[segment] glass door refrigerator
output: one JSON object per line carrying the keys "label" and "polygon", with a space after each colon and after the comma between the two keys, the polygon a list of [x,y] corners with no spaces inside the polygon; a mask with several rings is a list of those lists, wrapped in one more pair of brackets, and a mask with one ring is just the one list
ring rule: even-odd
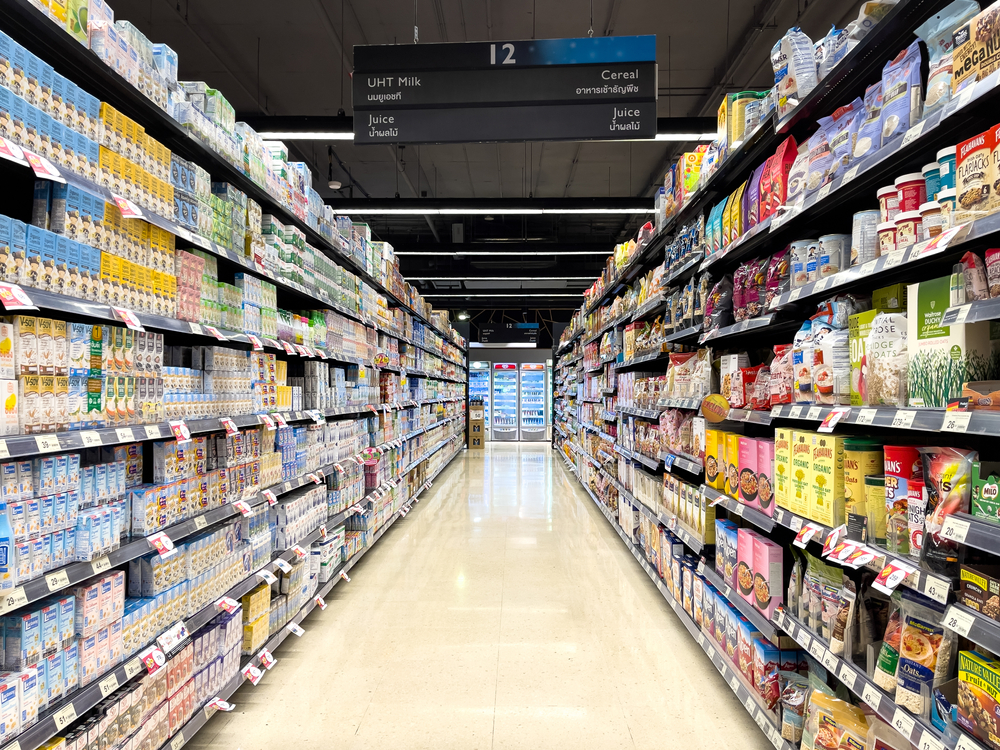
{"label": "glass door refrigerator", "polygon": [[542,441],[546,439],[546,366],[541,363],[521,363],[521,374],[520,437],[521,441]]}
{"label": "glass door refrigerator", "polygon": [[484,406],[484,440],[489,441],[491,419],[491,413],[490,404],[491,400],[490,377],[490,363],[482,361],[471,361],[469,368],[469,399],[481,399]]}
{"label": "glass door refrigerator", "polygon": [[551,440],[552,436],[553,404],[553,394],[554,390],[553,373],[553,360],[546,360],[546,380],[545,393],[546,403],[545,414],[547,433],[546,440]]}
{"label": "glass door refrigerator", "polygon": [[491,434],[492,441],[517,441],[519,436],[518,429],[518,410],[519,406],[518,391],[518,365],[511,363],[493,363],[493,387],[492,398],[493,418]]}

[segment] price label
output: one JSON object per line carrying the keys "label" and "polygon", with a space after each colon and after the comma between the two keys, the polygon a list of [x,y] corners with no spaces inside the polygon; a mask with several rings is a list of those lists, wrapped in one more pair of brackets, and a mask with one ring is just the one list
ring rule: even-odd
{"label": "price label", "polygon": [[172,739],[170,745],[171,750],[179,750],[183,747],[185,743],[185,739],[182,731],[178,731],[178,732]]}
{"label": "price label", "polygon": [[124,667],[126,678],[130,680],[139,674],[142,670],[144,665],[141,659],[137,658],[126,663]]}
{"label": "price label", "polygon": [[791,302],[797,301],[802,295],[803,288],[800,287],[793,290],[789,293],[788,301]]}
{"label": "price label", "polygon": [[955,750],[980,750],[980,749],[976,742],[966,734],[962,733],[955,747]]}
{"label": "price label", "polygon": [[944,623],[946,627],[964,637],[967,637],[975,622],[975,616],[970,613],[963,610],[956,605],[952,605],[945,614]]}
{"label": "price label", "polygon": [[790,528],[797,533],[802,529],[803,523],[803,519],[798,516],[791,516],[789,523],[789,528]]}
{"label": "price label", "polygon": [[164,532],[158,532],[146,538],[151,545],[159,554],[161,559],[165,559],[177,553],[175,546],[169,536]]}
{"label": "price label", "polygon": [[286,427],[288,426],[286,418],[283,413],[274,413],[273,417],[277,426],[282,427]]}
{"label": "price label", "polygon": [[321,611],[325,610],[328,606],[325,601],[321,596],[316,596],[314,600],[315,604],[321,609]]}
{"label": "price label", "polygon": [[116,675],[113,673],[99,682],[99,687],[102,697],[106,697],[120,686]]}
{"label": "price label", "polygon": [[857,673],[844,662],[840,667],[838,674],[840,680],[848,689],[853,691],[856,681]]}
{"label": "price label", "polygon": [[275,423],[272,417],[268,414],[260,414],[258,416],[262,424],[269,430],[275,430]]}
{"label": "price label", "polygon": [[65,588],[69,585],[69,578],[66,570],[60,570],[46,575],[45,578],[48,589],[51,593]]}
{"label": "price label", "polygon": [[305,631],[298,624],[294,622],[290,622],[286,627],[287,630],[298,637],[301,637]]}
{"label": "price label", "polygon": [[183,420],[169,421],[170,429],[174,437],[179,444],[190,441],[191,435],[189,428]]}
{"label": "price label", "polygon": [[226,432],[226,436],[231,437],[237,435],[239,431],[234,421],[228,417],[224,417],[220,419],[220,421]]}
{"label": "price label", "polygon": [[945,750],[943,743],[938,740],[930,730],[924,730],[919,741],[918,746],[918,750]]}
{"label": "price label", "polygon": [[6,458],[10,458],[10,454],[5,440],[0,440],[0,459]]}
{"label": "price label", "polygon": [[138,657],[140,662],[147,669],[147,673],[153,673],[163,666],[166,662],[166,656],[159,647],[154,645],[149,647],[140,653]]}
{"label": "price label", "polygon": [[319,527],[319,530],[321,538],[325,540],[327,537],[327,529],[325,524],[324,524]]}
{"label": "price label", "polygon": [[742,517],[744,513],[745,506],[741,503],[737,502],[732,508],[732,512],[736,515]]}
{"label": "price label", "polygon": [[790,408],[789,415],[789,419],[797,419],[801,418],[803,407],[801,406],[794,406]]}
{"label": "price label", "polygon": [[112,307],[112,309],[119,320],[125,324],[127,328],[136,331],[143,331],[145,330],[134,312],[126,308]]}
{"label": "price label", "polygon": [[832,186],[832,182],[824,185],[820,188],[817,194],[816,202],[822,201],[824,199],[828,196],[831,190]]}
{"label": "price label", "polygon": [[883,270],[887,270],[901,264],[905,256],[905,250],[888,254],[884,263]]}
{"label": "price label", "polygon": [[35,437],[37,452],[44,453],[59,451],[61,448],[58,437],[55,435],[40,435]]}
{"label": "price label", "polygon": [[821,418],[822,412],[822,407],[818,406],[814,406],[809,408],[806,417],[809,420],[816,420]]}
{"label": "price label", "polygon": [[193,323],[189,323],[190,328],[192,333],[196,335],[203,335],[203,330],[200,324]]}
{"label": "price label", "polygon": [[861,409],[856,419],[855,423],[859,425],[869,425],[873,424],[878,414],[877,409]]}
{"label": "price label", "polygon": [[856,177],[858,173],[860,168],[860,164],[857,164],[847,171],[842,179],[841,184],[842,185],[846,184],[851,181]]}
{"label": "price label", "polygon": [[81,442],[84,448],[95,447],[100,447],[102,444],[102,440],[99,433],[92,431],[85,431],[80,433]]}
{"label": "price label", "polygon": [[325,417],[321,411],[317,410],[311,410],[306,412],[312,419],[315,423],[320,424],[325,423]]}
{"label": "price label", "polygon": [[5,283],[0,283],[0,302],[6,311],[16,311],[32,309],[36,310],[38,309],[21,287],[15,284]]}
{"label": "price label", "polygon": [[111,569],[112,566],[109,557],[105,556],[91,562],[93,574],[99,574]]}
{"label": "price label", "polygon": [[243,500],[240,500],[233,503],[233,507],[239,511],[243,517],[247,517],[251,515],[252,511],[250,506]]}
{"label": "price label", "polygon": [[831,286],[834,282],[834,277],[831,276],[821,279],[814,284],[813,289],[814,292],[820,292],[824,291]]}
{"label": "price label", "polygon": [[229,613],[233,613],[240,605],[236,600],[230,597],[223,597],[215,603],[216,607]]}
{"label": "price label", "polygon": [[948,595],[950,588],[950,582],[925,573],[924,577],[923,592],[930,598],[942,604],[947,603]]}
{"label": "price label", "polygon": [[[27,166],[28,163],[21,148],[11,141],[5,138],[0,137],[0,157],[17,163],[22,166]],[[13,745],[12,745],[9,750],[21,750]]]}
{"label": "price label", "polygon": [[4,595],[0,601],[0,614],[12,611],[28,604],[28,600],[23,587],[18,587]]}
{"label": "price label", "polygon": [[915,568],[899,560],[892,560],[886,564],[872,585],[886,595],[891,597],[892,592],[899,584],[903,582],[908,575],[915,572]]}
{"label": "price label", "polygon": [[967,430],[972,417],[972,412],[947,411],[943,419],[941,430],[946,431],[965,433]]}
{"label": "price label", "polygon": [[862,694],[862,698],[866,704],[877,711],[879,708],[881,697],[881,693],[874,685],[866,682],[863,687]]}
{"label": "price label", "polygon": [[291,572],[292,566],[285,560],[281,558],[277,558],[274,562],[275,566],[284,573],[287,574]]}
{"label": "price label", "polygon": [[282,340],[279,342],[282,348],[287,354],[292,355],[296,353],[294,348],[291,343],[286,341]]}
{"label": "price label", "polygon": [[265,669],[270,670],[276,662],[276,660],[267,648],[261,650],[258,656],[258,660]]}
{"label": "price label", "polygon": [[257,685],[262,677],[262,673],[261,670],[252,664],[248,664],[242,671],[244,678],[249,681],[255,686]]}
{"label": "price label", "polygon": [[71,702],[58,711],[53,716],[57,731],[60,732],[64,729],[71,723],[77,719],[77,713],[72,702]]}
{"label": "price label", "polygon": [[904,737],[909,738],[914,728],[915,724],[914,718],[908,714],[905,710],[897,707],[892,717],[891,725]]}
{"label": "price label", "polygon": [[150,425],[143,428],[145,433],[146,439],[157,439],[162,437],[161,431],[159,425]]}
{"label": "price label", "polygon": [[212,326],[206,326],[208,325],[202,327],[204,331],[213,336],[218,340],[223,341],[228,341],[227,337],[218,329]]}
{"label": "price label", "polygon": [[193,519],[197,530],[201,530],[205,528],[208,524],[207,519],[203,516],[198,516]]}
{"label": "price label", "polygon": [[267,570],[260,570],[255,574],[259,577],[265,582],[271,585],[277,582],[277,579],[274,574]]}
{"label": "price label", "polygon": [[894,415],[890,426],[894,428],[903,429],[909,429],[913,422],[917,412],[912,410],[898,410]]}
{"label": "price label", "polygon": [[164,653],[168,653],[178,646],[182,641],[188,637],[188,629],[183,621],[179,621],[155,639]]}
{"label": "price label", "polygon": [[748,694],[745,700],[744,705],[746,711],[752,715],[755,708],[756,707],[752,696]]}
{"label": "price label", "polygon": [[824,649],[822,661],[823,665],[828,669],[835,673],[839,662],[839,659],[828,649]]}
{"label": "price label", "polygon": [[253,351],[263,351],[263,344],[260,339],[256,336],[252,334],[247,334],[247,337],[251,344]]}
{"label": "price label", "polygon": [[738,691],[739,687],[739,680],[734,673],[729,680],[729,684],[731,688],[734,692]]}
{"label": "price label", "polygon": [[329,357],[328,356],[326,352],[322,349],[316,349],[316,352],[320,359],[325,360]]}
{"label": "price label", "polygon": [[797,534],[793,543],[794,545],[804,549],[810,540],[818,534],[823,531],[823,528],[810,522],[801,527],[801,528]]}
{"label": "price label", "polygon": [[822,663],[823,657],[826,650],[818,639],[814,639],[810,645],[809,652],[818,662]]}
{"label": "price label", "polygon": [[924,127],[926,120],[923,120],[914,126],[908,129],[904,135],[900,147],[901,149],[906,147],[920,136]]}
{"label": "price label", "polygon": [[277,498],[274,492],[269,489],[265,489],[262,493],[268,503],[272,507],[277,504]]}
{"label": "price label", "polygon": [[945,518],[941,533],[941,536],[956,543],[964,543],[966,539],[971,526],[970,522],[956,517],[951,514]]}
{"label": "price label", "polygon": [[296,556],[300,560],[306,558],[307,552],[299,545],[295,545],[290,549]]}
{"label": "price label", "polygon": [[207,705],[206,708],[212,709],[225,712],[231,712],[236,706],[218,697],[214,697]]}

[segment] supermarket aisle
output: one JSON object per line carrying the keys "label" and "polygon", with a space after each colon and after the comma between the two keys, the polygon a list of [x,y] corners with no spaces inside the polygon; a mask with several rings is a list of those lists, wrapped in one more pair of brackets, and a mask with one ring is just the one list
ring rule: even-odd
{"label": "supermarket aisle", "polygon": [[214,718],[190,745],[228,750],[286,747],[381,748],[648,748],[660,745],[702,747],[726,745],[762,750],[768,743],[601,514],[547,444],[492,444],[482,453],[467,451],[457,458],[415,508],[352,570],[352,582],[335,587],[326,612],[317,612],[304,623],[305,636],[288,639],[276,655],[279,663],[255,688],[247,684],[232,698],[237,710]]}

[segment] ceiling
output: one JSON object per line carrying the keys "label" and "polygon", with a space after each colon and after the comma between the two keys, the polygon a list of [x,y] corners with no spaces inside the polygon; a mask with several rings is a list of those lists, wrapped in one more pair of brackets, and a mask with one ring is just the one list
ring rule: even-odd
{"label": "ceiling", "polygon": [[[859,0],[700,0],[696,3],[673,0],[302,0],[285,0],[280,5],[262,0],[114,0],[115,18],[132,22],[153,41],[168,43],[179,55],[179,78],[205,81],[227,97],[240,116],[334,116],[341,109],[352,115],[350,78],[354,45],[412,43],[415,23],[422,43],[581,37],[592,27],[595,35],[657,35],[658,117],[714,116],[723,91],[769,88],[773,81],[768,51],[786,29],[797,24],[814,39],[857,16]],[[293,154],[313,167],[314,187],[327,199],[558,199],[650,197],[654,194],[671,159],[691,145],[663,142],[554,142],[401,146],[356,146],[349,141],[289,143]],[[580,293],[598,275],[614,244],[632,237],[646,217],[631,215],[430,216],[365,216],[361,211],[351,217],[368,221],[377,239],[390,242],[400,254],[401,269],[437,307],[456,309],[561,309],[564,320],[581,303]],[[346,186],[337,192],[328,188],[328,147],[333,146],[333,177]],[[461,225],[462,243],[453,243],[453,224]]]}

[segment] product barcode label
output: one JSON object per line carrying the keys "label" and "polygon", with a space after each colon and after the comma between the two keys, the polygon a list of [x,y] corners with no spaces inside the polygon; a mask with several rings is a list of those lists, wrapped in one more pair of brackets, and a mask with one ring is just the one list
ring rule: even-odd
{"label": "product barcode label", "polygon": [[748,713],[752,715],[756,706],[752,696],[748,694],[744,702],[744,706]]}
{"label": "product barcode label", "polygon": [[806,418],[810,420],[816,420],[821,418],[822,412],[822,407],[818,406],[814,406],[809,408]]}

